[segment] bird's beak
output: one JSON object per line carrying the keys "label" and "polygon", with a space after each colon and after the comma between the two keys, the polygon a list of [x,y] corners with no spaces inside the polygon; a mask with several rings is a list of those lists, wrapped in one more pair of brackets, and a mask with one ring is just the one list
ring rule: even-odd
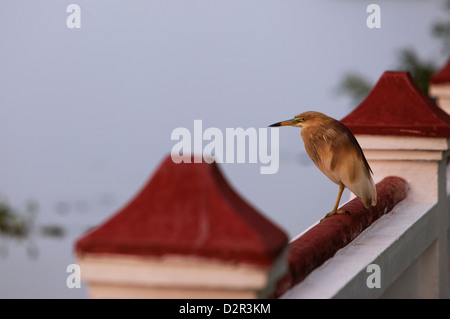
{"label": "bird's beak", "polygon": [[269,125],[269,127],[273,127],[288,126],[293,126],[298,122],[294,120],[296,119],[289,119],[291,120],[287,120],[272,124],[273,125]]}

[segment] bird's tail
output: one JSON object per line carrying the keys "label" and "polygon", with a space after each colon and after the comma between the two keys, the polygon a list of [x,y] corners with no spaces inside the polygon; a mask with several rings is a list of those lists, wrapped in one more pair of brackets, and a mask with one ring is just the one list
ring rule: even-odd
{"label": "bird's tail", "polygon": [[376,206],[377,202],[377,193],[375,184],[370,174],[367,182],[362,189],[361,195],[360,197],[366,209],[367,209],[371,206]]}
{"label": "bird's tail", "polygon": [[375,184],[369,172],[366,178],[361,178],[354,182],[345,186],[362,201],[366,209],[370,208],[370,206],[376,206],[377,202],[377,194]]}

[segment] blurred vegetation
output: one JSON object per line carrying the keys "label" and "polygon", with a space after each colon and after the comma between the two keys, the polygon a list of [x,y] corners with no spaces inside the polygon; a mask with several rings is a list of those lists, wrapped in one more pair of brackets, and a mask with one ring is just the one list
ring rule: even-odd
{"label": "blurred vegetation", "polygon": [[[398,52],[394,69],[398,70],[409,71],[420,88],[428,95],[429,90],[429,85],[431,77],[441,67],[432,62],[420,58],[415,50],[411,48],[404,48]],[[341,95],[345,95],[351,98],[352,105],[356,106],[360,104],[369,93],[374,84],[365,76],[357,72],[347,72],[337,87],[337,92]],[[434,23],[431,28],[431,35],[440,41],[442,46],[442,53],[445,58],[450,58],[450,0],[446,0],[443,8],[448,17],[445,21],[438,21]]]}
{"label": "blurred vegetation", "polygon": [[349,72],[345,74],[338,87],[338,93],[342,95],[346,95],[351,98],[351,102],[354,106],[358,105],[363,101],[370,91],[373,86],[373,83],[363,75],[359,73],[355,72]]}
{"label": "blurred vegetation", "polygon": [[409,71],[411,75],[422,90],[424,92],[428,95],[429,91],[429,86],[430,80],[433,74],[438,70],[438,66],[434,62],[428,61],[423,60],[418,57],[416,53],[413,49],[404,49],[400,51],[397,61],[397,69]]}
{"label": "blurred vegetation", "polygon": [[446,56],[448,56],[450,51],[450,0],[446,0],[444,7],[443,5],[443,10],[445,11],[449,18],[445,21],[439,21],[433,24],[432,27],[432,35],[436,38],[442,41],[442,53]]}
{"label": "blurred vegetation", "polygon": [[[17,242],[24,245],[27,254],[30,258],[34,259],[39,256],[39,250],[37,246],[37,239],[47,238],[54,239],[60,239],[66,236],[73,225],[66,222],[62,222],[63,225],[54,222],[38,223],[40,206],[38,202],[34,200],[28,200],[25,204],[23,209],[19,210],[11,206],[8,201],[6,196],[0,194],[0,259],[8,256],[12,242]],[[92,202],[82,199],[70,201],[60,200],[54,204],[54,212],[61,217],[64,217],[74,213],[82,214],[81,218],[85,221],[85,215],[89,210],[91,205],[97,206],[97,208],[111,208],[115,201],[115,196],[110,193],[99,194]],[[92,229],[93,225],[87,225],[85,231]]]}
{"label": "blurred vegetation", "polygon": [[39,209],[38,203],[34,201],[27,201],[25,212],[20,212],[11,207],[6,201],[0,201],[0,257],[4,257],[8,254],[7,241],[10,240],[24,241],[28,244],[26,250],[29,257],[34,258],[38,258],[38,249],[35,245],[33,240],[36,235],[55,238],[62,238],[65,234],[65,229],[59,225],[46,225],[36,226],[35,222]]}
{"label": "blurred vegetation", "polygon": [[26,237],[29,232],[29,226],[24,217],[15,212],[6,204],[0,202],[0,231],[3,235],[7,235],[14,238],[22,238]]}

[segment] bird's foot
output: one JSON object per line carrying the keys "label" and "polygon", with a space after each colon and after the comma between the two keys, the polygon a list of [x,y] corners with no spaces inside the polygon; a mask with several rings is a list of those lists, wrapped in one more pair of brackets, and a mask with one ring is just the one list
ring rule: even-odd
{"label": "bird's foot", "polygon": [[334,210],[329,213],[324,216],[326,217],[324,217],[319,221],[323,221],[325,218],[330,217],[334,215],[350,214],[349,213],[349,211],[343,210]]}

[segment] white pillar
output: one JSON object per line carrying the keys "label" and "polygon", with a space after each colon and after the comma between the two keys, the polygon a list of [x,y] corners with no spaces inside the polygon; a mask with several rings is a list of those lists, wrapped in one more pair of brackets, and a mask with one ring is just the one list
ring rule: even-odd
{"label": "white pillar", "polygon": [[449,183],[447,159],[450,154],[450,138],[411,137],[405,136],[386,136],[358,135],[356,136],[373,171],[375,183],[390,175],[402,177],[408,182],[410,189],[406,201],[415,202],[431,202],[437,209],[437,218],[438,222],[431,225],[427,231],[436,232],[437,240],[432,243],[391,287],[383,297],[405,297],[450,298],[450,277],[449,273],[450,261],[449,253],[450,247],[450,201],[448,185]]}
{"label": "white pillar", "polygon": [[408,199],[416,201],[438,201],[440,189],[445,194],[447,185],[445,169],[447,156],[449,155],[450,139],[446,138],[413,137],[405,136],[389,136],[357,135],[356,137],[374,173],[375,184],[387,176],[398,176],[406,179],[411,188],[409,192]]}
{"label": "white pillar", "polygon": [[449,114],[450,114],[450,83],[446,84],[434,84],[430,85],[430,95],[434,98],[435,98],[438,105],[440,107]]}

